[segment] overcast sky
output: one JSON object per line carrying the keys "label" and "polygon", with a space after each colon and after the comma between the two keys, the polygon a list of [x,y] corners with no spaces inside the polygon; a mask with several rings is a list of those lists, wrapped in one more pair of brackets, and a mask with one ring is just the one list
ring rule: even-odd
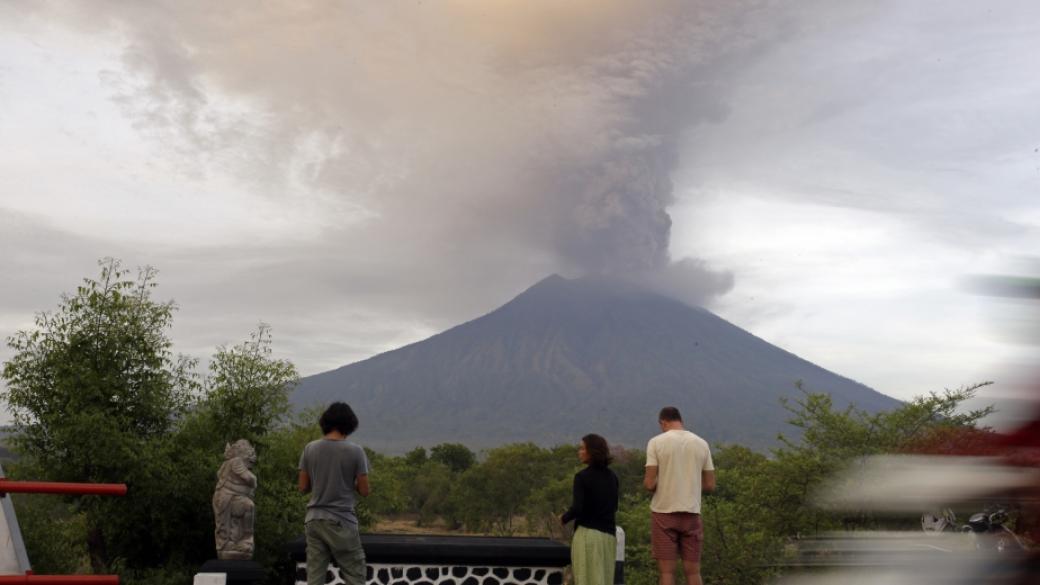
{"label": "overcast sky", "polygon": [[963,291],[966,274],[1014,271],[1019,259],[1040,249],[1040,4],[1024,1],[579,1],[193,2],[0,2],[0,336],[31,327],[34,312],[50,309],[106,256],[160,269],[158,297],[179,303],[173,334],[177,351],[205,359],[220,344],[238,343],[262,320],[273,327],[276,352],[310,375],[418,340],[493,309],[548,274],[606,273],[639,279],[688,302],[699,303],[774,344],[898,398],[989,379],[1010,390],[1012,365],[1026,354],[993,324],[1011,310]]}

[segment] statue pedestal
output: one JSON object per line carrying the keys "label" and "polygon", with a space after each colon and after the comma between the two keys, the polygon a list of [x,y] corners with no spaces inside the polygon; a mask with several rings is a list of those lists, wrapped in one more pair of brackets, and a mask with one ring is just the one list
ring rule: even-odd
{"label": "statue pedestal", "polygon": [[261,583],[265,576],[263,568],[256,562],[251,560],[218,560],[214,559],[204,562],[198,573],[221,573],[226,574],[226,585],[255,585]]}

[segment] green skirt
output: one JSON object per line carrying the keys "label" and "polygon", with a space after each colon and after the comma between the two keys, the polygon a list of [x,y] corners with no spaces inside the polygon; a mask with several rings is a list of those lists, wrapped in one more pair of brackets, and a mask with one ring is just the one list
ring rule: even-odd
{"label": "green skirt", "polygon": [[575,585],[612,585],[614,580],[617,541],[615,536],[579,525],[575,531],[571,546],[571,562]]}

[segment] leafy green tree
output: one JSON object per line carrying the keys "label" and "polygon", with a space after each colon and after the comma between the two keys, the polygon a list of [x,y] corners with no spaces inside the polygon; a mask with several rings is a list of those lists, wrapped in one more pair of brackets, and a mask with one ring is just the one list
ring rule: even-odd
{"label": "leafy green tree", "polygon": [[157,585],[185,582],[204,560],[214,555],[211,499],[226,440],[245,437],[258,444],[260,484],[257,493],[257,559],[274,566],[289,532],[298,532],[302,525],[303,497],[295,492],[295,465],[303,445],[314,433],[314,426],[281,419],[288,410],[288,393],[298,376],[290,363],[272,358],[270,329],[263,325],[244,344],[219,348],[204,386],[194,372],[195,360],[173,356],[169,335],[175,304],[153,300],[156,270],[144,267],[134,278],[116,260],[105,259],[98,279],[86,279],[74,294],[63,295],[56,311],[37,315],[35,329],[18,332],[8,340],[16,355],[3,366],[4,396],[14,416],[14,445],[22,458],[10,470],[15,477],[64,481],[121,482],[130,486],[124,498],[16,498],[27,543],[38,571],[65,572],[82,567],[83,558],[95,572],[118,572],[126,583]]}
{"label": "leafy green tree", "polygon": [[616,523],[625,531],[625,569],[626,585],[657,585],[657,565],[651,555],[650,544],[650,494],[640,487],[640,491],[622,491],[620,495],[619,509],[616,516]]}
{"label": "leafy green tree", "polygon": [[421,446],[418,446],[404,455],[404,462],[406,466],[413,469],[417,469],[423,466],[428,460],[427,452],[425,448]]}
{"label": "leafy green tree", "polygon": [[801,438],[795,439],[781,435],[780,440],[783,445],[777,454],[814,452],[827,459],[840,462],[849,458],[880,453],[891,453],[905,450],[937,429],[964,428],[975,428],[982,419],[994,411],[993,406],[963,411],[961,406],[976,395],[979,389],[992,383],[984,382],[957,389],[920,396],[896,409],[874,413],[866,412],[852,405],[836,411],[829,394],[803,393],[803,398],[792,402],[785,399],[782,403],[792,415],[789,423],[801,431]]}
{"label": "leafy green tree", "polygon": [[858,458],[879,454],[905,452],[921,441],[925,441],[939,433],[957,429],[986,434],[992,433],[989,429],[977,427],[979,421],[992,412],[992,407],[964,411],[962,405],[990,382],[984,382],[958,389],[924,395],[889,411],[870,413],[852,406],[837,410],[828,394],[805,393],[801,399],[783,404],[793,414],[790,423],[802,432],[800,438],[780,437],[782,446],[775,451],[776,477],[766,495],[772,510],[773,531],[779,534],[810,534],[825,530],[840,528],[849,529],[875,527],[877,520],[871,516],[852,513],[838,514],[818,508],[811,499],[821,482]]}
{"label": "leafy green tree", "polygon": [[614,459],[611,467],[619,479],[619,491],[623,494],[627,493],[640,494],[644,493],[643,481],[645,473],[646,454],[644,450],[630,449],[613,449],[612,455]]}
{"label": "leafy green tree", "polygon": [[528,533],[556,539],[564,538],[565,531],[559,520],[562,513],[571,504],[573,481],[572,475],[554,478],[547,477],[545,483],[531,492],[523,509],[526,526]]}
{"label": "leafy green tree", "polygon": [[284,544],[301,533],[307,497],[297,490],[298,462],[303,446],[320,435],[315,412],[308,412],[289,418],[289,394],[298,382],[297,370],[290,361],[273,358],[271,328],[261,323],[247,341],[236,345],[219,347],[210,364],[210,375],[206,382],[207,395],[178,429],[173,442],[178,446],[169,459],[177,460],[190,453],[194,459],[211,462],[202,466],[196,462],[190,475],[203,475],[193,480],[201,483],[202,489],[183,486],[183,492],[196,494],[193,507],[205,509],[207,522],[201,523],[206,534],[198,539],[205,547],[203,559],[213,555],[213,529],[211,501],[216,471],[222,459],[225,444],[243,437],[256,446],[258,487],[255,494],[256,516],[255,559],[268,569],[270,582],[278,582],[278,572],[290,569],[285,565]]}
{"label": "leafy green tree", "polygon": [[452,496],[455,476],[448,467],[437,461],[429,460],[411,474],[407,484],[411,510],[417,514],[417,525],[429,525],[441,516],[451,521],[455,518]]}
{"label": "leafy green tree", "polygon": [[410,475],[409,468],[403,457],[390,457],[379,454],[366,448],[370,465],[369,481],[372,489],[371,495],[361,500],[360,507],[375,517],[404,513],[409,511],[408,479]]}
{"label": "leafy green tree", "polygon": [[[272,428],[262,435],[263,450],[258,452],[257,470],[258,485],[255,497],[256,510],[255,527],[255,560],[268,569],[268,583],[284,583],[284,575],[295,573],[284,550],[285,544],[303,533],[304,518],[309,495],[301,494],[297,488],[298,464],[301,453],[306,444],[320,435],[320,429],[315,422],[317,417],[307,414],[299,415]],[[359,513],[359,519],[363,526],[368,526],[371,520]],[[208,541],[212,546],[212,529]],[[214,467],[209,473],[216,474]]]}
{"label": "leafy green tree", "polygon": [[78,511],[72,503],[51,495],[15,494],[12,498],[18,520],[33,569],[38,573],[65,574],[90,573],[90,557],[86,544],[87,527],[85,514]]}
{"label": "leafy green tree", "polygon": [[13,440],[22,454],[33,456],[52,477],[80,481],[112,481],[133,464],[132,449],[136,444],[168,432],[177,417],[187,409],[198,386],[191,359],[173,357],[168,333],[175,307],[172,302],[156,302],[151,297],[156,271],[146,266],[134,280],[113,258],[102,261],[99,279],[85,279],[74,295],[63,295],[57,312],[37,314],[34,330],[18,332],[7,341],[16,355],[2,367],[7,388],[3,394],[13,415],[16,434]]}
{"label": "leafy green tree", "polygon": [[[925,395],[887,412],[871,413],[852,407],[837,409],[828,395],[806,393],[798,400],[785,404],[791,413],[791,424],[799,433],[798,437],[782,436],[781,445],[770,457],[736,445],[714,448],[718,490],[704,499],[702,509],[706,535],[702,571],[706,583],[751,585],[766,582],[781,569],[789,547],[803,537],[810,537],[822,531],[837,529],[868,529],[901,524],[901,520],[825,510],[815,506],[814,497],[822,483],[850,462],[867,455],[923,450],[922,440],[930,451],[953,440],[983,445],[988,430],[976,426],[991,409],[964,410],[962,406],[985,383],[959,389]],[[622,480],[622,503],[617,517],[627,536],[626,581],[632,585],[651,585],[656,582],[656,567],[649,550],[649,496],[634,484],[638,470],[633,460],[614,464]]]}
{"label": "leafy green tree", "polygon": [[706,533],[702,574],[706,582],[725,584],[743,584],[762,583],[776,573],[785,542],[783,534],[775,531],[775,523],[770,521],[774,511],[769,508],[769,503],[763,496],[775,489],[777,463],[742,446],[726,446],[716,449],[714,456],[716,466],[717,492],[704,499],[702,511]]}
{"label": "leafy green tree", "polygon": [[283,421],[288,392],[297,378],[292,364],[271,358],[269,329],[263,326],[247,341],[232,348],[220,347],[212,359],[211,377],[206,382],[207,394],[178,421],[171,432],[147,445],[147,456],[131,475],[130,485],[136,497],[120,503],[120,514],[111,521],[120,533],[133,533],[136,525],[143,524],[151,536],[121,543],[118,551],[130,570],[140,572],[139,581],[157,577],[143,568],[161,567],[197,569],[199,564],[214,555],[212,501],[217,469],[222,462],[226,442],[245,437],[257,445],[259,486],[255,495],[257,536],[255,558],[270,567],[281,557],[284,543],[271,541],[301,528],[304,499],[295,489],[296,467],[302,446],[315,434],[316,426],[299,420]]}
{"label": "leafy green tree", "polygon": [[446,466],[454,473],[460,473],[465,471],[471,467],[476,463],[476,455],[468,448],[464,445],[459,443],[442,443],[431,448],[430,453],[430,459]]}
{"label": "leafy green tree", "polygon": [[507,534],[514,532],[513,520],[521,510],[531,493],[544,483],[546,465],[551,462],[551,452],[530,443],[507,445],[490,450],[485,461],[462,474],[455,496],[461,519],[468,528]]}
{"label": "leafy green tree", "polygon": [[300,380],[295,367],[290,361],[272,358],[272,340],[270,326],[262,323],[250,336],[249,340],[233,347],[220,346],[210,364],[210,375],[207,381],[207,394],[200,411],[213,419],[210,424],[220,433],[223,441],[229,442],[243,438],[258,446],[264,441],[263,436],[290,411],[288,395]]}
{"label": "leafy green tree", "polygon": [[[174,357],[168,335],[175,304],[152,300],[156,270],[145,267],[133,279],[114,258],[101,261],[99,279],[86,279],[73,295],[63,295],[56,312],[37,314],[34,329],[17,333],[7,341],[16,355],[2,367],[6,389],[3,394],[13,416],[15,449],[37,463],[44,479],[64,481],[124,482],[148,463],[152,443],[169,433],[176,420],[186,412],[199,388],[192,359]],[[82,502],[88,528],[91,560],[95,570],[103,571],[114,558],[107,552],[110,540],[139,537],[104,530],[107,522],[116,513],[109,500],[85,498]]]}

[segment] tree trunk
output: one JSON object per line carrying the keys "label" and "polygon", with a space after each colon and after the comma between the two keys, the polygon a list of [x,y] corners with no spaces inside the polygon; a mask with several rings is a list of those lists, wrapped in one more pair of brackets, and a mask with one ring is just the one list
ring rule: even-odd
{"label": "tree trunk", "polygon": [[106,574],[108,570],[107,554],[102,530],[98,527],[92,527],[89,531],[87,537],[88,550],[92,569],[95,574]]}

